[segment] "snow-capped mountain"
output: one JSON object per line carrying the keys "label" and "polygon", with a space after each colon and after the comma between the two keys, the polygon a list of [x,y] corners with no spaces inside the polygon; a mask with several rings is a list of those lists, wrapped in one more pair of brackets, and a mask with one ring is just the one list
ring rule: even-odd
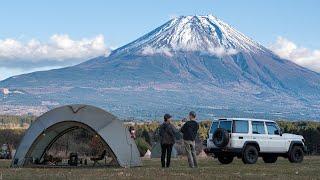
{"label": "snow-capped mountain", "polygon": [[268,50],[236,30],[227,24],[212,15],[206,16],[181,16],[173,19],[156,29],[133,42],[116,50],[114,54],[121,53],[125,53],[135,51],[137,51],[143,54],[147,54],[153,50],[155,52],[173,53],[176,51],[196,51],[215,54],[219,55],[223,55],[222,52],[225,51],[226,55],[231,54],[236,54],[237,51],[242,51],[259,53],[268,52]]}
{"label": "snow-capped mountain", "polygon": [[[115,50],[107,57],[101,56],[72,67],[33,73],[12,77],[0,82],[0,87],[22,90],[32,97],[29,103],[33,105],[43,101],[53,101],[61,104],[72,103],[88,103],[103,107],[123,117],[135,117],[148,118],[161,115],[165,112],[170,112],[180,117],[187,111],[191,109],[197,110],[203,118],[215,116],[244,116],[268,118],[294,118],[315,119],[320,118],[319,112],[320,102],[320,75],[314,72],[279,57],[263,46],[259,44],[212,15],[206,16],[183,16],[175,18],[134,41]],[[13,96],[2,99],[3,103],[25,103],[26,98]]]}

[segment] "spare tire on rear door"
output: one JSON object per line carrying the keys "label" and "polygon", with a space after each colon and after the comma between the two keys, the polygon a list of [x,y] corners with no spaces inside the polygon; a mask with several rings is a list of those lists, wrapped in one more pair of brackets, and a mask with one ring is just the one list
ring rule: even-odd
{"label": "spare tire on rear door", "polygon": [[219,128],[214,132],[213,137],[213,142],[217,147],[222,148],[226,146],[229,142],[229,134],[227,130],[222,128]]}

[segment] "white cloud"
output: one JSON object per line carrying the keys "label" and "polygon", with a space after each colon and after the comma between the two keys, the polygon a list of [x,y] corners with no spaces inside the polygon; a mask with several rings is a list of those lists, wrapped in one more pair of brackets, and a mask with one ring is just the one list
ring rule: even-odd
{"label": "white cloud", "polygon": [[43,43],[36,39],[32,39],[25,43],[11,38],[0,40],[0,61],[10,60],[13,61],[17,61],[26,60],[34,62],[45,60],[58,61],[65,61],[69,60],[82,59],[84,60],[89,58],[94,57],[108,53],[108,50],[105,45],[103,35],[99,35],[93,38],[88,39],[84,38],[79,40],[75,40],[71,39],[68,35],[64,34],[60,35],[56,34],[50,37],[50,41],[46,43]]}
{"label": "white cloud", "polygon": [[172,54],[169,48],[163,47],[159,48],[155,48],[148,46],[144,48],[143,49],[141,53],[144,55],[147,55],[162,54],[169,57],[172,57]]}
{"label": "white cloud", "polygon": [[287,39],[282,37],[278,37],[276,42],[270,46],[270,49],[281,57],[292,61],[297,64],[315,71],[320,73],[320,49],[318,50],[311,50],[304,47],[300,47],[293,42]]}
{"label": "white cloud", "polygon": [[[238,51],[234,49],[227,49],[223,47],[214,48],[210,48],[206,50],[203,50],[196,47],[194,47],[191,45],[187,46],[189,47],[173,47],[173,51],[190,51],[190,52],[194,51],[198,51],[204,54],[207,54],[216,56],[221,57],[225,56],[232,55],[236,54]],[[173,52],[169,49],[171,48],[164,47],[156,48],[149,46],[148,46],[144,48],[143,49],[141,53],[144,55],[148,55],[161,54],[166,56],[171,57],[173,56]]]}
{"label": "white cloud", "polygon": [[72,39],[66,34],[55,34],[50,37],[49,42],[41,42],[36,39],[32,39],[26,42],[23,42],[12,38],[0,39],[0,80],[15,75],[40,70],[46,70],[54,68],[63,67],[77,64],[92,58],[103,55],[107,55],[111,52],[105,45],[103,34],[92,38],[84,38],[77,40]]}
{"label": "white cloud", "polygon": [[208,49],[209,54],[214,55],[220,57],[231,55],[233,55],[237,53],[238,51],[234,49],[227,49],[223,47],[218,47],[220,48],[212,48]]}

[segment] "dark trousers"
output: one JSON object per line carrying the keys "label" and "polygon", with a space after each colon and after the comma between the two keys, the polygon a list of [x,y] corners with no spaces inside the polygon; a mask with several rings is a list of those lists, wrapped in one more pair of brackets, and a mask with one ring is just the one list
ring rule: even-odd
{"label": "dark trousers", "polygon": [[[170,166],[171,154],[173,146],[173,144],[161,144],[161,161],[162,167],[168,167]],[[165,158],[167,158],[166,160],[165,162]]]}

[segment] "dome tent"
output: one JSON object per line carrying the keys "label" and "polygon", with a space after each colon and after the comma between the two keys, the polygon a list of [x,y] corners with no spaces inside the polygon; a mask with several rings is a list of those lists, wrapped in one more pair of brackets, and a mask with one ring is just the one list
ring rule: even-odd
{"label": "dome tent", "polygon": [[99,108],[93,106],[77,104],[78,105],[69,105],[56,108],[45,113],[39,117],[37,119],[26,132],[18,148],[17,149],[11,165],[13,167],[22,167],[27,166],[36,160],[41,162],[45,153],[59,137],[75,129],[82,128],[94,133],[102,139],[108,150],[116,162],[117,166],[124,167],[128,167],[141,166],[141,161],[138,150],[134,141],[130,136],[129,131],[117,117]]}

